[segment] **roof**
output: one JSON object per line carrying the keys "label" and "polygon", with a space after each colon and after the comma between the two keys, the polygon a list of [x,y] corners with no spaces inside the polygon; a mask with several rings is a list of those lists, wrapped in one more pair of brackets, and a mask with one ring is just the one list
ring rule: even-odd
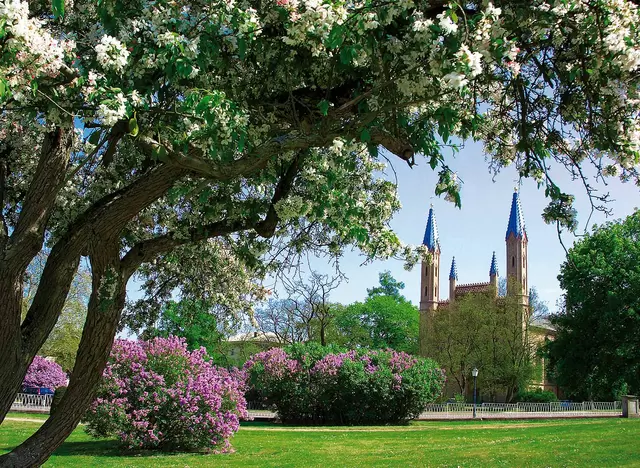
{"label": "roof", "polygon": [[424,237],[423,241],[423,245],[427,247],[429,251],[439,250],[439,239],[433,206],[429,211],[428,219]]}
{"label": "roof", "polygon": [[508,225],[505,238],[507,240],[512,233],[516,238],[526,237],[526,231],[520,203],[519,195],[517,191],[514,191]]}
{"label": "roof", "polygon": [[456,294],[462,294],[480,292],[486,292],[490,290],[490,283],[477,283],[465,284],[456,286],[455,290]]}
{"label": "roof", "polygon": [[490,276],[498,276],[498,269],[497,264],[495,251],[494,250],[493,254],[490,267],[490,273],[489,271]]}
{"label": "roof", "polygon": [[229,342],[245,342],[249,341],[256,342],[278,342],[278,338],[274,333],[270,332],[259,332],[257,331],[253,332],[249,332],[241,333],[231,336],[226,340]]}
{"label": "roof", "polygon": [[455,257],[453,257],[451,268],[449,276],[450,281],[451,280],[456,280],[457,282],[458,278],[457,269],[455,261]]}
{"label": "roof", "polygon": [[541,317],[543,318],[536,318],[532,319],[530,325],[533,327],[541,328],[542,329],[555,332],[556,330],[554,326],[553,326],[547,318]]}

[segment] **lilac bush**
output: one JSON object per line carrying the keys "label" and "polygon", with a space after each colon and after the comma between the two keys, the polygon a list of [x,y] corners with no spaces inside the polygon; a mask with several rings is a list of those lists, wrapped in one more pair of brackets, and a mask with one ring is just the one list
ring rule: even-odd
{"label": "lilac bush", "polygon": [[23,387],[44,387],[53,390],[61,386],[66,385],[67,377],[61,366],[53,361],[50,361],[41,356],[36,356],[28,369],[23,382]]}
{"label": "lilac bush", "polygon": [[219,368],[212,364],[203,348],[189,352],[184,338],[170,337],[144,341],[116,340],[96,398],[85,418],[87,433],[97,437],[117,436],[128,448],[155,448],[167,450],[202,450],[227,453],[231,448],[229,440],[239,428],[240,418],[248,418],[244,393],[246,389],[246,377],[242,371]]}
{"label": "lilac bush", "polygon": [[284,422],[307,424],[377,424],[400,423],[414,418],[441,394],[445,381],[445,374],[432,360],[420,358],[392,350],[361,350],[341,351],[336,348],[322,347],[316,344],[292,345],[286,349],[276,348],[256,354],[244,366],[249,376],[252,397],[276,408],[279,416]]}

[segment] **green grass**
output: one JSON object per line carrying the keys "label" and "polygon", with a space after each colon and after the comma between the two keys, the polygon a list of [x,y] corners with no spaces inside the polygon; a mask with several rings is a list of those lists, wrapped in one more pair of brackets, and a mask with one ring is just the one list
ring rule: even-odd
{"label": "green grass", "polygon": [[14,412],[9,412],[7,416],[9,418],[32,419],[36,419],[44,421],[49,418],[49,414],[37,413]]}
{"label": "green grass", "polygon": [[[224,455],[127,453],[113,440],[93,440],[79,427],[51,458],[46,466],[51,467],[230,467],[364,467],[447,466],[478,467],[562,467],[566,466],[603,467],[640,466],[640,419],[599,419],[526,421],[475,421],[414,423],[404,427],[305,428],[285,427],[267,423],[247,423],[232,440],[236,453]],[[0,427],[0,454],[18,444],[36,430],[40,423],[6,421]]]}

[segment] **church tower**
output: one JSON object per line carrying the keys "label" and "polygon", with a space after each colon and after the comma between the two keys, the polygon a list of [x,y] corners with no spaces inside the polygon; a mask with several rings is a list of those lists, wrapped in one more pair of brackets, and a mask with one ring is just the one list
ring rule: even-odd
{"label": "church tower", "polygon": [[437,228],[433,206],[429,211],[428,219],[424,237],[423,244],[427,249],[430,255],[430,262],[424,261],[422,263],[421,293],[420,308],[421,311],[433,311],[437,308],[439,300],[439,284],[440,262],[440,248]]}
{"label": "church tower", "polygon": [[457,268],[455,260],[455,257],[453,257],[449,277],[449,302],[455,302],[455,297],[456,283],[458,279]]}
{"label": "church tower", "polygon": [[495,251],[494,250],[491,262],[489,276],[490,274],[490,285],[494,292],[495,296],[499,295],[498,294],[498,286],[499,288],[498,279],[498,269]]}
{"label": "church tower", "polygon": [[528,241],[520,204],[519,194],[516,189],[513,195],[508,225],[505,238],[506,244],[506,253],[507,295],[514,295],[519,297],[523,306],[528,306],[528,268],[527,249]]}
{"label": "church tower", "polygon": [[440,251],[439,239],[433,207],[430,207],[427,224],[423,241],[423,245],[427,248],[430,256],[430,261],[423,261],[421,267],[421,285],[419,327],[419,349],[421,355],[426,356],[427,352],[427,346],[432,326],[432,319],[439,302]]}

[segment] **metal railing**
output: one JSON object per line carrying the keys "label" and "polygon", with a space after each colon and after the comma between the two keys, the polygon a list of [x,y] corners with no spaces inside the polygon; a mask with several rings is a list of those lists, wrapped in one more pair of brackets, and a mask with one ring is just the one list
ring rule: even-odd
{"label": "metal railing", "polygon": [[[527,403],[484,403],[476,406],[477,418],[489,419],[496,418],[515,419],[519,418],[572,417],[587,417],[620,416],[622,412],[621,402],[583,402],[579,403],[571,402]],[[472,417],[474,405],[465,403],[446,403],[444,404],[429,404],[417,419],[466,419]]]}
{"label": "metal railing", "polygon": [[37,411],[48,412],[51,406],[53,395],[43,395],[18,393],[11,407],[11,411]]}
{"label": "metal railing", "polygon": [[[476,406],[477,418],[488,419],[494,418],[509,419],[516,419],[562,417],[607,417],[622,416],[622,405],[620,401],[614,402],[584,402],[578,403],[570,402],[530,403],[484,403]],[[417,419],[471,419],[473,412],[473,404],[463,403],[445,403],[443,404],[429,404]],[[19,393],[16,398],[11,408],[12,411],[31,411],[48,412],[51,406],[53,395],[37,395]],[[276,418],[277,414],[272,409],[253,402],[248,402],[248,409],[253,418]]]}

